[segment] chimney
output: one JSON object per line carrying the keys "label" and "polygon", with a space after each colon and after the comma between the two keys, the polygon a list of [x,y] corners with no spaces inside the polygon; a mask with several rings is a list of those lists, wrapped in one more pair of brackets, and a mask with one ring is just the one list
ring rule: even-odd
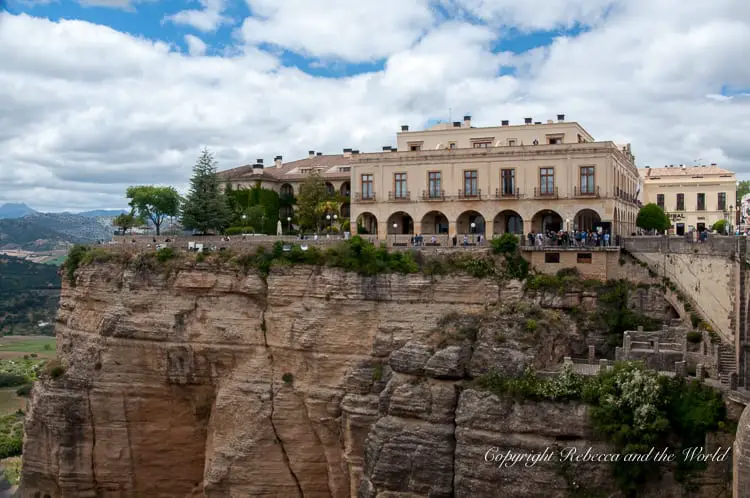
{"label": "chimney", "polygon": [[353,155],[357,155],[361,152],[358,150],[354,150],[350,153]]}
{"label": "chimney", "polygon": [[392,146],[383,146],[382,149],[384,151],[390,151],[391,147]]}
{"label": "chimney", "polygon": [[323,153],[321,152],[317,152],[316,156],[317,155],[319,157],[323,155]]}
{"label": "chimney", "polygon": [[310,150],[308,151],[309,157],[310,158],[311,158],[315,156],[315,152],[314,150]]}
{"label": "chimney", "polygon": [[279,168],[282,167],[282,157],[283,156],[279,155],[274,158],[275,167]]}
{"label": "chimney", "polygon": [[565,115],[563,114],[558,114],[557,116],[557,120],[560,122],[564,122],[565,120]]}
{"label": "chimney", "polygon": [[352,149],[350,148],[345,148],[344,147],[343,152],[344,157],[350,157],[352,154]]}
{"label": "chimney", "polygon": [[257,163],[253,165],[253,170],[256,170],[263,169],[263,164],[261,164]]}
{"label": "chimney", "polygon": [[263,163],[263,159],[256,159],[256,163],[257,163],[262,165]]}
{"label": "chimney", "polygon": [[530,117],[528,117],[524,119],[525,124],[532,124],[532,118]]}
{"label": "chimney", "polygon": [[464,123],[463,121],[463,126],[468,128],[471,127],[471,117],[470,115],[466,115],[463,117]]}
{"label": "chimney", "polygon": [[538,125],[542,124],[542,122],[535,122],[534,124]]}
{"label": "chimney", "polygon": [[509,120],[504,120],[501,122],[502,126],[509,126]]}
{"label": "chimney", "polygon": [[409,126],[407,125],[402,125],[401,127],[401,131],[404,132],[409,130]]}
{"label": "chimney", "polygon": [[461,127],[461,122],[459,121],[455,121],[457,122],[453,122],[453,127],[457,127],[455,128]]}
{"label": "chimney", "polygon": [[717,166],[717,163],[710,163],[711,166]]}

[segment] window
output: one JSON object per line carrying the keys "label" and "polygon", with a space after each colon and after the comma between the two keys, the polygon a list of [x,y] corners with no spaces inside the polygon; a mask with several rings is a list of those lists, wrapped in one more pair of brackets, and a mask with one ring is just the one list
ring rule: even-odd
{"label": "window", "polygon": [[727,206],[726,201],[726,192],[721,192],[719,193],[718,194],[718,204],[717,209],[720,211],[725,211]]}
{"label": "window", "polygon": [[464,172],[464,196],[478,196],[478,174],[477,170],[468,170]]}
{"label": "window", "polygon": [[338,168],[338,172],[343,173],[351,171],[349,166],[344,166],[346,167],[340,167]]}
{"label": "window", "polygon": [[665,198],[664,194],[657,194],[657,204],[663,211],[665,208]]}
{"label": "window", "polygon": [[580,167],[580,194],[594,194],[595,192],[594,180],[595,174],[594,176],[595,168],[593,167]]}
{"label": "window", "polygon": [[438,198],[442,197],[441,182],[441,172],[434,171],[436,172],[428,172],[428,178],[429,198]]}
{"label": "window", "polygon": [[676,210],[679,211],[684,211],[685,207],[684,200],[684,193],[678,193],[676,196]]}
{"label": "window", "polygon": [[408,197],[407,186],[407,173],[394,173],[394,198],[399,199],[404,199]]}
{"label": "window", "polygon": [[560,254],[558,253],[545,253],[545,263],[559,263],[560,261]]}
{"label": "window", "polygon": [[550,195],[554,194],[554,168],[540,168],[540,195]]}
{"label": "window", "polygon": [[373,188],[373,174],[364,174],[361,176],[362,186],[361,190],[362,194],[362,199],[372,199],[374,195]]}
{"label": "window", "polygon": [[421,149],[421,145],[410,145],[410,151],[420,151]]}
{"label": "window", "polygon": [[703,211],[706,209],[705,202],[705,193],[699,193],[698,192],[696,201],[697,203],[697,210],[699,211]]}
{"label": "window", "polygon": [[561,144],[562,142],[562,138],[558,137],[548,137],[548,144]]}
{"label": "window", "polygon": [[487,148],[491,147],[491,142],[487,141],[482,141],[480,142],[473,142],[473,148]]}
{"label": "window", "polygon": [[510,146],[516,146],[517,144],[517,140],[515,139],[508,139],[507,143],[509,147]]}
{"label": "window", "polygon": [[592,253],[577,253],[577,263],[582,264],[591,264],[592,262]]}
{"label": "window", "polygon": [[511,196],[515,195],[516,190],[515,183],[515,169],[501,169],[501,195],[506,196]]}
{"label": "window", "polygon": [[456,149],[457,145],[456,147],[456,142],[449,142],[449,149]]}

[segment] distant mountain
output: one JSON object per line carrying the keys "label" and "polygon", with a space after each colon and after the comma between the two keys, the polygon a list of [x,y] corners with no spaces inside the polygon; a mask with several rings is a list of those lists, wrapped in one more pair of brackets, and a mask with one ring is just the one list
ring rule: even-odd
{"label": "distant mountain", "polygon": [[77,243],[88,243],[100,240],[112,240],[113,227],[101,222],[96,218],[88,217],[66,213],[36,213],[17,219],[6,219],[0,220],[0,249],[22,249],[32,251],[42,251],[56,249],[63,249]]}
{"label": "distant mountain", "polygon": [[93,210],[91,211],[87,211],[74,214],[85,217],[115,217],[121,214],[129,212],[125,210]]}
{"label": "distant mountain", "polygon": [[20,218],[27,215],[36,213],[36,211],[23,203],[7,203],[0,206],[0,219],[13,219]]}

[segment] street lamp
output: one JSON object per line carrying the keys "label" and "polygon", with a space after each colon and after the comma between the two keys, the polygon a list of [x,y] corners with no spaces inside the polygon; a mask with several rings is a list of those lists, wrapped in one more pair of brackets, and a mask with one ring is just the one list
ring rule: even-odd
{"label": "street lamp", "polygon": [[243,224],[243,231],[244,233],[244,228],[246,225],[246,223],[247,215],[243,214],[241,217],[243,221],[242,226]]}
{"label": "street lamp", "polygon": [[393,223],[394,245],[396,242],[396,238],[398,225],[397,223]]}
{"label": "street lamp", "polygon": [[288,228],[290,235],[292,231],[291,228],[291,217],[289,216],[287,218],[288,224]]}
{"label": "street lamp", "polygon": [[470,224],[472,235],[472,244],[474,244],[474,236],[476,225],[476,223],[475,222],[471,222]]}

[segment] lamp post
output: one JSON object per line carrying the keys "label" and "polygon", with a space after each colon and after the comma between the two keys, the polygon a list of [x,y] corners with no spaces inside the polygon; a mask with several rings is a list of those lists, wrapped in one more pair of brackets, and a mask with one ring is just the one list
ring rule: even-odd
{"label": "lamp post", "polygon": [[396,238],[398,225],[397,223],[393,223],[393,229],[394,238],[393,242],[395,245],[396,241]]}
{"label": "lamp post", "polygon": [[[726,227],[725,228],[725,233],[727,234],[732,233],[732,229],[733,221],[728,219],[727,221],[728,222]],[[727,218],[729,218],[730,213],[734,214],[734,210],[732,205],[729,206],[729,211],[727,214]]]}
{"label": "lamp post", "polygon": [[331,223],[331,216],[332,215],[328,214],[327,213],[326,218],[329,223],[329,234],[331,230],[330,231]]}
{"label": "lamp post", "polygon": [[337,219],[338,217],[336,213],[335,215],[334,213],[333,218],[332,224],[333,224],[337,223]]}
{"label": "lamp post", "polygon": [[243,227],[243,231],[244,233],[244,228],[246,225],[246,223],[247,215],[244,214],[241,216],[243,223],[242,222]]}
{"label": "lamp post", "polygon": [[473,245],[475,241],[474,238],[475,238],[474,236],[475,232],[476,224],[475,222],[471,222],[470,224],[472,235],[472,243]]}
{"label": "lamp post", "polygon": [[290,235],[292,231],[291,228],[291,217],[289,216],[287,217],[288,227],[288,228]]}

